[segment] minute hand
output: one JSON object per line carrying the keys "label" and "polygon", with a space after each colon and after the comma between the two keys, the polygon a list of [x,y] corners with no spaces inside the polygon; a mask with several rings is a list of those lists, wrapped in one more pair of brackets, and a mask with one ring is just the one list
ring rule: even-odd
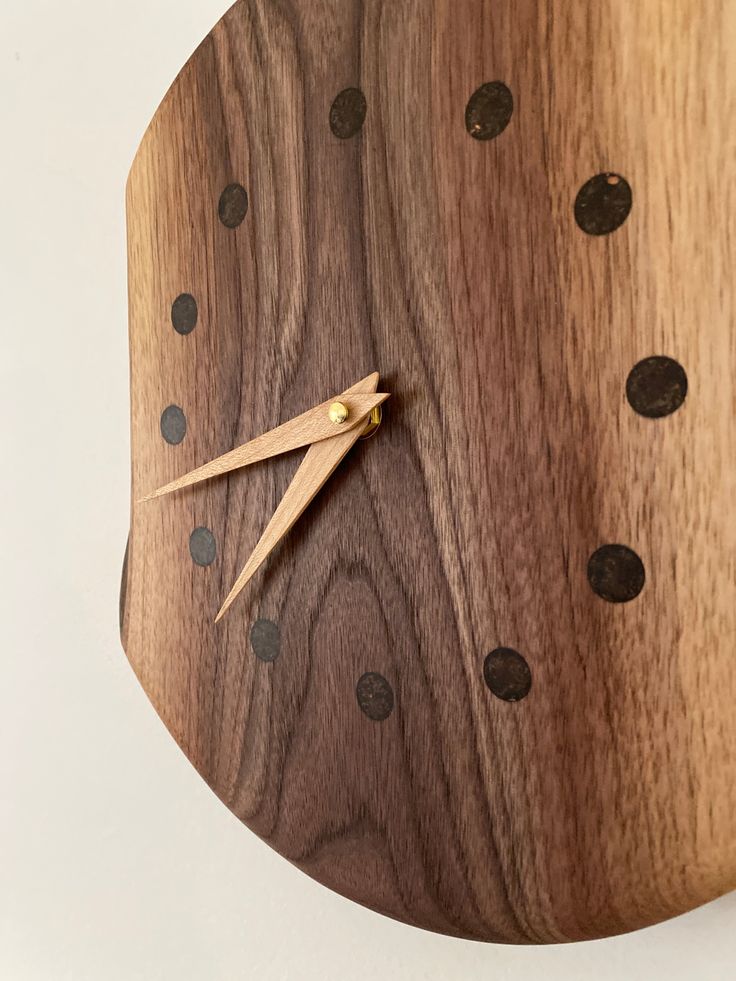
{"label": "minute hand", "polygon": [[[216,623],[220,620],[241,591],[283,537],[287,534],[354,444],[360,437],[362,428],[355,429],[311,446],[255,548],[216,617]],[[385,400],[389,395],[380,395],[380,401]]]}

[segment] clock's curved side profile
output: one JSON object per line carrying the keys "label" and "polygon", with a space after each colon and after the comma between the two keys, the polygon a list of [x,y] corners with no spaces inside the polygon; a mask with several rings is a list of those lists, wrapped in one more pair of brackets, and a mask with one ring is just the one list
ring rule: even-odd
{"label": "clock's curved side profile", "polygon": [[[128,184],[133,506],[120,605],[125,652],[160,716],[203,778],[245,824],[306,873],[355,901],[412,924],[461,937],[512,943],[562,942],[627,932],[690,909],[736,886],[736,423],[734,270],[736,266],[736,8],[713,1],[613,0],[608,3],[492,0],[240,0],[202,43],[172,86],[143,139]],[[353,446],[325,478],[220,620],[216,616],[305,458],[300,448],[148,500],[142,499],[327,401],[375,371],[389,399],[376,436]]]}

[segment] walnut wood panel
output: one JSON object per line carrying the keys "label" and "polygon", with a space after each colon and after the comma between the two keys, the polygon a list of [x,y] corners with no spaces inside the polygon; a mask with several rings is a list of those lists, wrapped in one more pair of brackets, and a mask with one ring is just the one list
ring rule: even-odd
{"label": "walnut wood panel", "polygon": [[[736,885],[736,679],[736,413],[733,274],[736,267],[736,6],[714,0],[577,0],[253,0],[237,3],[195,53],[164,100],[141,146],[128,185],[133,474],[132,500],[310,408],[375,369],[391,399],[376,438],[359,443],[219,625],[213,618],[300,463],[300,451],[133,508],[122,634],[129,659],[160,715],[200,774],[246,824],[301,869],[354,900],[413,924],[459,936],[516,943],[565,941],[626,931],[690,909]],[[634,412],[625,395],[633,365],[653,355],[672,357],[687,372],[688,396],[677,411],[656,420]],[[575,196],[589,178],[612,172],[628,181],[634,202],[627,220],[611,234],[585,234],[575,221]],[[647,580],[631,602],[606,602],[586,577],[590,556],[607,544],[625,544],[641,558]],[[466,130],[465,107],[476,88],[501,80],[514,98],[512,119],[495,139],[478,140]],[[519,651],[531,673],[531,691],[517,702],[495,697],[487,655],[498,647]],[[348,87],[363,91],[366,121],[352,138],[344,105],[332,101]],[[175,446],[161,437],[160,416],[170,404],[182,409],[187,435]],[[183,293],[197,303],[196,325],[171,326],[171,305]],[[188,544],[196,528],[209,529],[205,550]]]}

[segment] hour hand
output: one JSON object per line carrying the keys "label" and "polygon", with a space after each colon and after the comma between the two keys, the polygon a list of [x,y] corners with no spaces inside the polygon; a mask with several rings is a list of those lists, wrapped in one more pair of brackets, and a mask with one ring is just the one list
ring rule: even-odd
{"label": "hour hand", "polygon": [[[161,487],[141,499],[140,503],[154,499],[244,466],[311,444],[352,431],[361,426],[372,412],[388,397],[384,394],[376,393],[378,374],[373,373],[334,399],[326,401],[276,428],[238,447]],[[342,410],[334,410],[339,405]]]}

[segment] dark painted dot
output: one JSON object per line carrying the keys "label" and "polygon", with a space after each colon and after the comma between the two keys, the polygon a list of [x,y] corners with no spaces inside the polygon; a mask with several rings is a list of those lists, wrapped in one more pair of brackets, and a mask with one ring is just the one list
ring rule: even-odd
{"label": "dark painted dot", "polygon": [[183,411],[179,406],[171,405],[166,408],[162,414],[160,422],[160,428],[163,439],[171,445],[177,445],[181,443],[186,436],[187,428],[187,423],[185,415]]}
{"label": "dark painted dot", "polygon": [[198,527],[192,533],[190,537],[189,548],[192,559],[197,565],[205,567],[210,565],[215,561],[216,555],[216,541],[211,531],[204,527]]}
{"label": "dark painted dot", "polygon": [[467,131],[474,139],[482,141],[493,139],[502,133],[509,123],[513,112],[513,96],[508,87],[501,80],[484,84],[473,93],[467,104],[465,112],[465,123]]}
{"label": "dark painted dot", "polygon": [[119,627],[122,641],[122,636],[125,617],[127,596],[128,574],[129,548],[129,538],[128,536],[123,562],[119,598]]}
{"label": "dark painted dot", "polygon": [[587,575],[591,586],[595,593],[608,602],[619,603],[631,601],[639,595],[645,583],[645,571],[642,561],[632,549],[620,544],[609,544],[601,547],[592,554],[588,562]]}
{"label": "dark painted dot", "polygon": [[274,662],[280,653],[280,632],[278,626],[268,619],[259,619],[253,625],[250,636],[251,643],[253,651],[258,658],[265,662]]}
{"label": "dark painted dot", "polygon": [[483,670],[484,679],[488,687],[494,695],[500,699],[511,702],[519,701],[527,696],[531,688],[532,682],[531,672],[527,662],[521,654],[510,648],[499,648],[489,653],[485,660]]}
{"label": "dark painted dot", "polygon": [[196,301],[192,295],[184,293],[177,297],[172,306],[171,313],[171,318],[172,324],[177,333],[181,335],[186,335],[192,332],[197,325],[198,317],[198,309]]}
{"label": "dark painted dot", "polygon": [[248,208],[248,196],[246,191],[240,184],[234,183],[225,188],[219,200],[218,211],[220,220],[225,227],[232,229],[236,228],[244,221]]}
{"label": "dark painted dot", "polygon": [[589,235],[604,235],[612,232],[621,226],[628,216],[632,206],[632,190],[627,181],[619,175],[611,173],[602,173],[593,177],[582,186],[577,195],[574,206],[575,219],[580,228]]}
{"label": "dark painted dot", "polygon": [[637,413],[649,418],[660,418],[675,412],[684,402],[689,387],[686,372],[678,362],[666,356],[652,356],[638,362],[631,371],[626,381],[626,395],[631,406]]}
{"label": "dark painted dot", "polygon": [[391,685],[382,675],[374,672],[368,672],[359,679],[356,688],[357,701],[360,708],[366,716],[375,721],[383,721],[389,717],[394,707],[394,695]]}
{"label": "dark painted dot", "polygon": [[332,104],[329,116],[329,123],[333,134],[340,139],[347,139],[356,135],[361,129],[365,121],[367,110],[366,100],[361,90],[357,88],[351,87],[343,90],[337,95]]}

